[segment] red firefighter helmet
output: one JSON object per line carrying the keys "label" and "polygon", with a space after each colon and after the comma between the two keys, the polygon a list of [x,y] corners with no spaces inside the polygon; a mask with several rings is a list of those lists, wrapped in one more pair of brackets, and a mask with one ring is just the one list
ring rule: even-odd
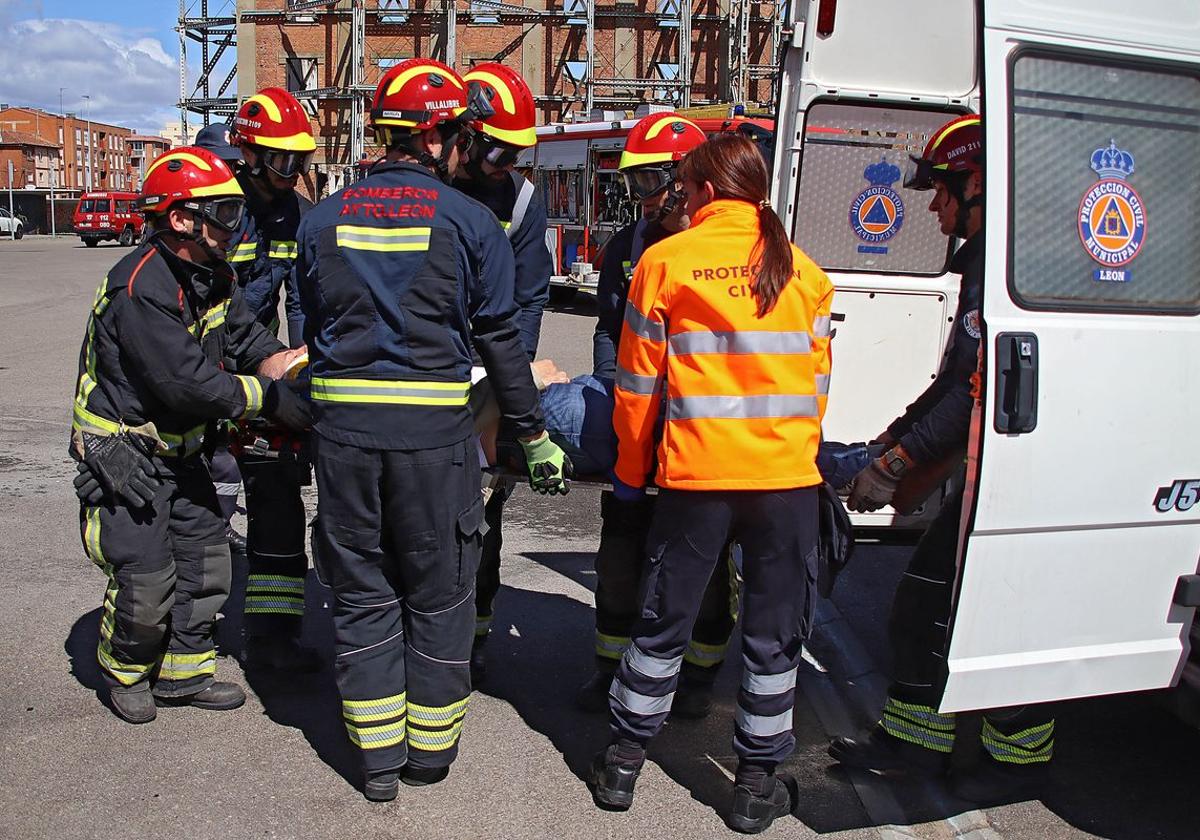
{"label": "red firefighter helmet", "polygon": [[636,201],[643,201],[663,191],[674,182],[677,163],[690,151],[707,140],[705,133],[693,122],[675,113],[659,113],[642,118],[630,131],[617,168],[623,173],[630,197]]}
{"label": "red firefighter helmet", "polygon": [[486,119],[476,123],[473,127],[489,137],[514,147],[529,148],[536,144],[537,111],[533,95],[527,83],[515,70],[496,62],[486,62],[475,66],[462,77],[465,83],[477,82],[487,96],[495,113]]}
{"label": "red firefighter helmet", "polygon": [[299,102],[288,91],[272,86],[263,90],[248,98],[241,106],[235,118],[232,135],[236,145],[248,144],[276,150],[305,153],[313,152],[317,146],[308,116]]}
{"label": "red firefighter helmet", "polygon": [[145,212],[164,214],[176,203],[183,202],[185,207],[199,213],[227,230],[235,230],[240,223],[244,207],[244,193],[228,164],[208,149],[193,146],[174,149],[156,159],[146,173],[138,205]]}
{"label": "red firefighter helmet", "polygon": [[933,190],[936,181],[944,181],[950,176],[981,172],[983,167],[983,131],[980,117],[976,115],[966,115],[951,120],[934,132],[920,157],[911,157],[913,164],[910,168],[904,183],[904,187],[915,190]]}
{"label": "red firefighter helmet", "polygon": [[395,65],[386,72],[377,87],[370,112],[370,124],[380,142],[388,146],[391,133],[415,134],[443,123],[460,121],[468,105],[468,87],[453,69],[433,59],[413,58]]}

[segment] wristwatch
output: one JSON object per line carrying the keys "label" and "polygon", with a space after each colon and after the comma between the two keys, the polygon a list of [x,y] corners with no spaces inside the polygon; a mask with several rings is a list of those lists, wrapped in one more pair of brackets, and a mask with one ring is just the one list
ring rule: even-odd
{"label": "wristwatch", "polygon": [[883,465],[890,475],[896,478],[901,477],[911,465],[912,461],[902,447],[898,445],[890,449],[881,456],[881,460]]}

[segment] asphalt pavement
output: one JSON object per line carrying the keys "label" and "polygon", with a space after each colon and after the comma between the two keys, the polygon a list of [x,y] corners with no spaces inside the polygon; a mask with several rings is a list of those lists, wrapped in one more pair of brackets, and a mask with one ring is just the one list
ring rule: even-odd
{"label": "asphalt pavement", "polygon": [[[582,781],[589,758],[607,739],[606,721],[574,710],[570,698],[590,672],[598,492],[578,486],[564,499],[543,499],[520,488],[505,510],[503,579],[485,681],[472,696],[458,760],[444,784],[403,790],[394,804],[368,804],[359,793],[355,755],[345,737],[331,667],[306,679],[246,679],[237,661],[245,562],[235,560],[236,586],[219,625],[220,675],[248,688],[249,702],[233,713],[164,708],[151,725],[132,727],[106,709],[94,654],[104,577],[83,555],[66,445],[80,342],[95,288],[126,249],[113,245],[86,250],[78,240],[29,237],[0,243],[0,535],[5,583],[0,589],[0,667],[0,838],[420,838],[702,838],[735,836],[722,823],[735,762],[730,742],[738,656],[721,671],[713,714],[703,722],[671,721],[651,750],[634,807],[625,815],[598,811]],[[1042,798],[983,810],[952,799],[943,786],[841,771],[824,754],[828,738],[870,724],[885,683],[887,606],[909,548],[862,544],[829,603],[823,601],[805,661],[795,719],[797,751],[786,767],[800,782],[803,797],[795,817],[778,820],[766,836],[856,838],[1192,838],[1199,836],[1200,734],[1168,715],[1154,696],[1136,695],[1060,704],[1057,760]],[[590,369],[591,301],[581,298],[546,313],[540,352],[574,375]],[[328,595],[310,574],[305,632],[309,642],[333,658]],[[967,736],[954,757],[957,767],[970,766],[977,745]]]}

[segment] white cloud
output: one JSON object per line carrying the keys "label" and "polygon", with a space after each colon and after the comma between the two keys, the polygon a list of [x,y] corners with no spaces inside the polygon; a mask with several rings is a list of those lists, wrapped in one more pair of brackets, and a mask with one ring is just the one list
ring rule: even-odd
{"label": "white cloud", "polygon": [[23,20],[6,23],[4,13],[27,4],[10,0],[0,0],[0,42],[6,45],[0,52],[0,102],[38,106],[57,112],[60,86],[66,88],[63,98],[65,110],[83,115],[83,94],[91,95],[89,112],[92,119],[155,133],[165,122],[178,118],[178,61],[167,54],[159,40],[145,36],[145,31],[130,32],[112,24],[74,19]]}

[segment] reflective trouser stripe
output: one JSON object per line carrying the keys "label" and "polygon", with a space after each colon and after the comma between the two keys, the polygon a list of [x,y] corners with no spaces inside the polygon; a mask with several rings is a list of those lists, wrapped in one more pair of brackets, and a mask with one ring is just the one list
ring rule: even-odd
{"label": "reflective trouser stripe", "polygon": [[597,657],[605,659],[620,660],[630,645],[630,637],[614,636],[601,633],[597,631],[595,635],[594,649]]}
{"label": "reflective trouser stripe", "polygon": [[793,712],[790,708],[781,713],[773,715],[761,715],[751,714],[738,705],[735,714],[735,726],[740,730],[750,735],[758,737],[768,737],[788,732],[792,729]]}
{"label": "reflective trouser stripe", "polygon": [[670,710],[674,695],[673,691],[661,696],[656,696],[639,693],[628,687],[618,678],[612,684],[610,691],[610,697],[626,709],[635,714],[647,716],[665,713]]}
{"label": "reflective trouser stripe", "polygon": [[378,726],[359,727],[346,720],[346,727],[349,738],[355,745],[364,750],[377,749],[393,746],[403,743],[406,738],[406,720],[402,719]]}
{"label": "reflective trouser stripe", "polygon": [[250,574],[247,581],[244,612],[251,614],[275,614],[304,615],[304,578],[275,575],[262,575]]}
{"label": "reflective trouser stripe", "polygon": [[406,712],[406,692],[374,700],[342,700],[344,720],[356,723],[372,723],[398,717],[403,717]]}
{"label": "reflective trouser stripe", "polygon": [[816,395],[788,394],[771,394],[746,396],[728,395],[704,396],[679,396],[671,399],[669,405],[669,420],[687,420],[705,418],[745,419],[787,417],[814,418],[818,416],[818,403]]}
{"label": "reflective trouser stripe", "polygon": [[[123,662],[115,658],[112,648],[112,638],[115,631],[116,605],[118,586],[111,570],[106,566],[105,570],[109,577],[109,582],[105,592],[97,651],[97,659],[102,668],[120,684],[128,686],[144,680],[157,665],[157,661],[143,664]],[[96,516],[96,551],[99,552],[99,520]],[[89,512],[89,528],[91,524],[91,511],[99,512],[99,508],[91,508]]]}
{"label": "reflective trouser stripe", "polygon": [[798,669],[794,668],[781,674],[766,675],[753,673],[748,670],[743,671],[742,688],[749,693],[764,696],[779,695],[795,688],[796,684]]}
{"label": "reflective trouser stripe", "polygon": [[486,637],[490,632],[494,615],[476,616],[475,632],[475,637]]}
{"label": "reflective trouser stripe", "polygon": [[215,482],[214,485],[218,496],[238,496],[240,489],[240,482]]}
{"label": "reflective trouser stripe", "polygon": [[397,381],[353,379],[335,379],[314,377],[312,381],[312,400],[355,403],[400,404],[438,406],[465,406],[468,402],[470,382]]}
{"label": "reflective trouser stripe", "polygon": [[711,668],[719,666],[724,660],[728,643],[716,645],[706,644],[693,640],[689,640],[684,656],[684,662],[704,668]]}
{"label": "reflective trouser stripe", "polygon": [[164,655],[159,672],[159,679],[168,680],[187,680],[198,676],[213,675],[216,671],[216,654],[215,649],[198,653],[175,653],[169,652]]}
{"label": "reflective trouser stripe", "polygon": [[429,727],[437,727],[446,725],[462,719],[465,715],[469,697],[448,705],[439,707],[410,704],[409,714],[410,724]]}
{"label": "reflective trouser stripe", "polygon": [[935,751],[948,753],[952,751],[955,737],[955,716],[951,714],[941,714],[932,706],[904,703],[888,696],[883,711],[881,724],[887,733],[897,738]]}
{"label": "reflective trouser stripe", "polygon": [[1028,728],[1013,734],[1006,734],[999,731],[990,721],[985,718],[981,734],[981,740],[989,755],[997,761],[1013,764],[1028,764],[1049,762],[1052,757],[1054,744],[1054,721]]}
{"label": "reflective trouser stripe", "polygon": [[638,673],[653,680],[663,680],[671,678],[679,673],[683,659],[683,655],[665,659],[650,656],[635,644],[630,644],[624,655],[627,666]]}
{"label": "reflective trouser stripe", "polygon": [[410,726],[409,733],[409,744],[413,749],[431,752],[448,750],[455,746],[461,734],[462,723],[458,722],[447,730],[423,731]]}
{"label": "reflective trouser stripe", "polygon": [[409,746],[414,749],[429,751],[445,751],[455,746],[459,738],[469,699],[469,697],[444,706],[427,706],[416,704],[409,704]]}

